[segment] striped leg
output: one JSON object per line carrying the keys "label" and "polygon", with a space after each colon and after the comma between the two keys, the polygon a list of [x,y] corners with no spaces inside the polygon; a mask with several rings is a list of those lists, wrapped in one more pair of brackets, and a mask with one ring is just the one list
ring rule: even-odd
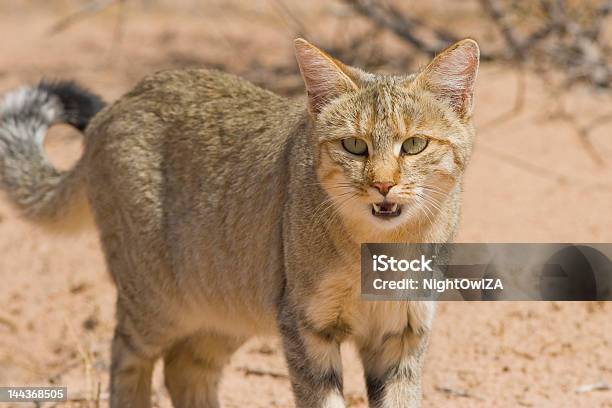
{"label": "striped leg", "polygon": [[296,404],[297,408],[345,408],[342,392],[342,371],[339,340],[332,331],[317,331],[297,319],[294,313],[286,309],[281,312],[279,325],[283,343]]}
{"label": "striped leg", "polygon": [[128,406],[136,408],[149,408],[151,404],[151,382],[154,363],[161,350],[160,348],[141,335],[132,322],[123,312],[121,306],[118,305],[118,319],[112,344],[112,353],[110,387],[110,408],[119,408]]}
{"label": "striped leg", "polygon": [[171,347],[164,355],[164,365],[165,383],[175,408],[219,408],[218,393],[218,385],[223,369],[236,349],[244,342],[240,339],[209,333],[198,333],[180,341]]}
{"label": "striped leg", "polygon": [[416,333],[408,328],[401,333],[392,333],[382,337],[382,341],[377,344],[365,344],[360,346],[360,352],[364,367],[370,407],[381,408],[406,408],[419,407],[422,399],[421,382],[421,373],[428,336],[423,333]]}

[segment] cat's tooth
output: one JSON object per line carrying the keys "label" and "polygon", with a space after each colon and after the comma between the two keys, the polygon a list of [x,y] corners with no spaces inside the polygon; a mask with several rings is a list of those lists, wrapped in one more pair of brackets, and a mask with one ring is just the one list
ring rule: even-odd
{"label": "cat's tooth", "polygon": [[375,212],[380,212],[381,210],[379,205],[375,203],[371,204],[373,205]]}
{"label": "cat's tooth", "polygon": [[398,207],[398,204],[396,203],[394,203],[392,207],[391,212],[396,212]]}

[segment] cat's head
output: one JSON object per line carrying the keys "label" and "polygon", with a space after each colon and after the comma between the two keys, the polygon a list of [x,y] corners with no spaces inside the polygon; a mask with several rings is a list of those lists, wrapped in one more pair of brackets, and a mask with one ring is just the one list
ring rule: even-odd
{"label": "cat's head", "polygon": [[343,64],[302,39],[295,40],[296,55],[308,94],[309,109],[313,124],[312,141],[315,145],[319,181],[331,198],[337,211],[351,221],[365,223],[371,228],[386,230],[394,229],[418,217],[425,219],[435,217],[447,198],[458,189],[461,177],[470,155],[474,134],[472,119],[474,85],[479,63],[479,48],[475,41],[468,39],[459,42],[443,51],[419,73],[406,76],[393,76],[373,74]]}

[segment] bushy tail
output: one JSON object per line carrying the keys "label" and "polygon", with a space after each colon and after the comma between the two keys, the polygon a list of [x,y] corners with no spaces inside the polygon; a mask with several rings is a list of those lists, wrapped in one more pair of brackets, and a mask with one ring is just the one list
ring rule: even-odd
{"label": "bushy tail", "polygon": [[33,87],[25,87],[7,94],[0,103],[0,188],[6,192],[11,202],[19,208],[25,216],[36,221],[57,221],[77,204],[82,204],[82,175],[79,169],[80,163],[68,171],[60,171],[54,168],[46,156],[43,146],[44,138],[50,125],[61,123],[68,123],[83,132],[91,118],[105,105],[99,97],[83,89],[73,82],[43,82]]}

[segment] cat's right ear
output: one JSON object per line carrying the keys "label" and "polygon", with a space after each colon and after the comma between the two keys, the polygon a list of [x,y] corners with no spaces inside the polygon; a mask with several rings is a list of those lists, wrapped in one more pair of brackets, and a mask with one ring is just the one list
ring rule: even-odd
{"label": "cat's right ear", "polygon": [[299,38],[294,41],[295,52],[299,67],[307,90],[309,105],[309,111],[314,115],[318,114],[327,103],[333,99],[348,91],[357,89],[356,83],[349,77],[347,67],[324,52],[303,39]]}

